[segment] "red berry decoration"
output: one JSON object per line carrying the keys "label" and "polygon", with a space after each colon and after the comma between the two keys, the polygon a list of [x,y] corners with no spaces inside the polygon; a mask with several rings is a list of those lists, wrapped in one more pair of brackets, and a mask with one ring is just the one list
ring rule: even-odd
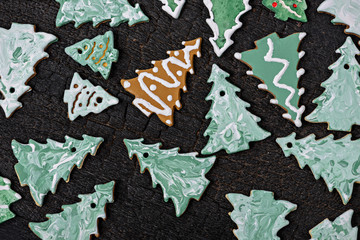
{"label": "red berry decoration", "polygon": [[273,2],[272,5],[275,9],[277,7],[277,3],[275,2]]}
{"label": "red berry decoration", "polygon": [[297,4],[293,4],[293,7],[296,8],[297,8]]}

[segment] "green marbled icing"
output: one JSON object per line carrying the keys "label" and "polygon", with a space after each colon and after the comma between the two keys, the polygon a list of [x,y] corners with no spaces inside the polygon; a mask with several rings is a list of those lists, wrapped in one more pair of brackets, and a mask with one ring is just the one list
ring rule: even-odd
{"label": "green marbled icing", "polygon": [[34,67],[41,60],[50,56],[43,50],[49,45],[58,40],[55,36],[47,33],[39,32],[35,33],[35,25],[25,24],[12,23],[10,30],[0,28],[0,79],[0,91],[2,95],[2,99],[0,99],[0,104],[5,113],[6,117],[8,118],[18,109],[22,107],[22,103],[17,100],[23,95],[32,89],[26,85],[30,78],[35,75]]}
{"label": "green marbled icing", "polygon": [[95,87],[91,82],[87,80],[83,80],[78,73],[74,73],[74,75],[69,90],[65,90],[64,97],[64,102],[68,104],[68,116],[71,121],[75,120],[79,116],[85,116],[91,113],[99,113],[101,112],[110,106],[118,104],[119,100],[108,93],[100,86]]}
{"label": "green marbled icing", "polygon": [[149,20],[147,16],[141,11],[139,4],[135,4],[135,7],[133,7],[129,4],[127,0],[54,0],[60,4],[60,8],[56,18],[56,26],[60,27],[73,21],[76,28],[80,27],[80,25],[89,22],[93,21],[93,26],[95,27],[104,22],[110,21],[110,27],[117,27],[122,23],[128,21],[129,26],[139,23],[144,22]]}
{"label": "green marbled icing", "polygon": [[277,235],[278,231],[289,223],[285,218],[290,212],[296,209],[297,205],[287,201],[281,200],[275,200],[272,192],[261,190],[252,190],[249,196],[234,193],[230,193],[226,195],[227,198],[233,206],[234,210],[230,214],[231,219],[238,225],[238,229],[233,231],[235,236],[240,240],[281,240]]}
{"label": "green marbled icing", "polygon": [[283,21],[287,21],[289,17],[290,18],[298,21],[307,22],[307,18],[305,12],[307,8],[306,0],[263,0],[262,3],[263,5],[272,11],[275,12],[275,18],[279,19]]}
{"label": "green marbled icing", "polygon": [[87,65],[95,72],[100,72],[104,79],[108,79],[111,70],[112,62],[117,62],[118,57],[119,53],[117,49],[114,49],[114,37],[112,31],[107,31],[104,35],[100,35],[92,39],[85,39],[69,47],[65,48],[65,52],[77,62],[83,66]]}
{"label": "green marbled icing", "polygon": [[264,84],[259,85],[259,88],[266,90],[272,93],[276,97],[269,102],[279,105],[288,112],[282,116],[292,121],[298,127],[302,126],[301,119],[302,114],[306,108],[304,106],[298,107],[298,104],[300,97],[304,92],[304,88],[298,89],[298,85],[299,77],[304,73],[303,69],[296,70],[299,61],[304,54],[304,52],[299,53],[297,49],[298,49],[300,42],[306,34],[304,33],[296,33],[284,38],[280,38],[276,32],[255,42],[257,48],[240,53],[236,53],[235,57],[250,66],[252,70],[248,75],[253,75],[260,79]]}
{"label": "green marbled icing", "polygon": [[360,37],[360,1],[356,0],[326,0],[321,3],[317,10],[319,12],[325,12],[335,16],[335,18],[331,21],[334,25],[339,23],[348,25],[348,27],[345,31],[345,33],[354,34]]}
{"label": "green marbled icing", "polygon": [[44,198],[49,191],[55,193],[57,185],[61,178],[68,182],[69,180],[71,171],[75,165],[79,168],[81,168],[87,154],[95,155],[98,147],[103,142],[103,138],[97,137],[92,137],[87,135],[83,135],[83,140],[78,140],[65,135],[65,143],[61,143],[47,138],[47,144],[42,144],[30,139],[28,144],[22,144],[14,140],[11,143],[14,154],[18,161],[18,162],[15,166],[15,170],[22,186],[28,185],[32,196],[38,206],[42,206]]}
{"label": "green marbled icing", "polygon": [[347,204],[351,197],[353,190],[353,186],[355,182],[360,182],[360,140],[351,141],[351,133],[342,138],[334,141],[334,135],[329,135],[326,137],[315,141],[315,135],[312,134],[302,139],[296,140],[296,134],[292,132],[289,136],[281,138],[277,138],[276,141],[282,149],[286,157],[294,154],[302,170],[307,164],[311,169],[314,176],[317,180],[321,177],[324,179],[330,193],[335,188],[339,193],[344,204]]}
{"label": "green marbled icing", "polygon": [[358,228],[356,227],[353,228],[351,225],[351,221],[352,217],[354,211],[350,209],[338,217],[332,222],[326,219],[322,222],[310,230],[309,232],[311,236],[311,240],[357,240]]}
{"label": "green marbled icing", "polygon": [[229,154],[249,149],[249,142],[254,141],[259,141],[264,139],[271,135],[271,133],[267,132],[257,125],[260,120],[260,118],[247,111],[246,108],[250,107],[250,104],[240,99],[236,94],[240,89],[230,83],[225,79],[230,76],[230,75],[215,64],[213,64],[210,78],[208,79],[208,83],[214,82],[212,88],[206,99],[213,101],[210,110],[205,118],[207,119],[212,118],[211,122],[204,134],[204,136],[211,136],[207,144],[200,153],[205,154],[212,154],[223,149]]}
{"label": "green marbled icing", "polygon": [[151,145],[143,144],[143,139],[137,139],[133,140],[125,139],[124,142],[128,150],[129,156],[131,159],[135,154],[139,161],[141,174],[147,169],[151,176],[154,189],[159,183],[163,190],[165,203],[170,197],[175,205],[176,215],[177,217],[181,216],[186,209],[191,198],[199,200],[209,183],[209,179],[206,179],[205,175],[212,167],[215,161],[216,157],[200,158],[196,157],[197,153],[178,153],[179,148],[175,148],[167,150],[160,150],[161,144],[157,143]]}
{"label": "green marbled icing", "polygon": [[318,105],[314,111],[305,118],[308,122],[327,122],[329,130],[350,131],[353,124],[360,125],[360,67],[354,55],[359,55],[360,53],[350,37],[348,37],[345,42],[336,52],[341,54],[341,57],[333,64],[328,69],[334,71],[330,78],[321,84],[326,90],[317,98],[312,101]]}
{"label": "green marbled icing", "polygon": [[47,214],[48,221],[36,223],[31,221],[29,224],[30,229],[40,238],[45,240],[89,240],[93,234],[94,235],[99,236],[97,224],[99,218],[107,219],[106,218],[105,208],[107,203],[113,203],[114,200],[113,193],[115,182],[112,181],[105,184],[95,185],[95,192],[91,194],[77,195],[82,200],[79,202],[74,204],[62,206],[63,212],[56,214]]}
{"label": "green marbled icing", "polygon": [[0,224],[16,216],[15,215],[14,213],[10,211],[9,207],[11,203],[18,201],[21,197],[18,193],[14,192],[10,187],[11,187],[11,183],[9,179],[5,178],[4,178],[0,176]]}

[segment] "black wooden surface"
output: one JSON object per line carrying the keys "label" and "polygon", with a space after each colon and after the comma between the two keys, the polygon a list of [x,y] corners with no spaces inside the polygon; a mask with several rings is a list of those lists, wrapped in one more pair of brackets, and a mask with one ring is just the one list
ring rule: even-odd
{"label": "black wooden surface", "polygon": [[[232,230],[237,227],[227,214],[232,210],[231,204],[224,197],[226,193],[233,192],[249,195],[251,189],[273,190],[276,199],[283,199],[298,204],[298,209],[288,215],[289,225],[280,230],[278,235],[283,239],[308,239],[310,229],[327,217],[333,219],[350,208],[355,210],[353,225],[360,225],[360,185],[355,185],[353,196],[349,204],[344,206],[337,192],[329,193],[323,180],[315,180],[309,168],[300,169],[294,157],[285,158],[275,141],[275,137],[283,137],[294,131],[302,138],[314,132],[319,138],[334,133],[337,138],[347,134],[342,132],[328,132],[326,124],[312,124],[305,122],[302,128],[297,128],[289,121],[282,118],[283,110],[278,106],[270,104],[271,95],[256,88],[260,81],[245,74],[248,68],[233,57],[234,53],[254,48],[254,41],[276,31],[283,37],[296,32],[305,31],[307,35],[299,49],[307,52],[298,66],[307,69],[298,85],[307,89],[299,103],[306,105],[305,117],[316,107],[310,102],[324,91],[319,85],[333,73],[326,68],[340,57],[334,52],[345,42],[344,26],[335,26],[330,23],[332,16],[315,12],[321,0],[308,1],[308,23],[302,23],[291,20],[284,22],[273,18],[274,14],[261,5],[261,0],[250,1],[253,9],[242,18],[243,27],[232,36],[236,43],[220,58],[216,57],[208,40],[212,33],[205,21],[209,16],[208,11],[201,0],[192,0],[187,2],[179,19],[175,20],[161,10],[161,2],[157,0],[129,0],[133,4],[139,1],[143,10],[150,18],[150,22],[139,24],[131,28],[124,24],[112,29],[106,23],[95,29],[89,23],[76,30],[72,23],[60,28],[55,28],[55,19],[59,6],[54,0],[0,0],[0,27],[10,28],[12,22],[35,24],[38,30],[58,35],[59,41],[48,48],[50,58],[43,61],[36,68],[37,74],[29,83],[33,90],[20,99],[24,106],[9,119],[5,119],[4,114],[0,113],[0,175],[12,180],[12,188],[24,198],[11,205],[11,210],[18,216],[0,225],[0,240],[37,239],[27,226],[30,221],[46,221],[45,214],[61,212],[61,205],[78,202],[77,194],[91,193],[95,184],[116,180],[115,203],[107,205],[107,221],[99,221],[100,239],[235,239]],[[204,100],[211,87],[207,82],[213,62],[231,74],[229,81],[242,89],[240,97],[251,104],[250,111],[263,119],[259,125],[273,134],[264,141],[252,143],[250,150],[228,155],[223,151],[216,154],[218,160],[207,176],[211,182],[200,202],[192,200],[186,212],[179,218],[175,217],[173,202],[164,203],[161,188],[153,189],[149,174],[140,174],[137,161],[128,158],[122,139],[144,137],[147,143],[163,142],[163,148],[180,147],[182,152],[201,151],[207,141],[203,134],[210,121],[204,119],[211,103]],[[36,206],[30,195],[28,187],[21,187],[13,167],[17,161],[13,155],[10,143],[13,138],[25,144],[30,138],[43,143],[48,138],[63,142],[65,134],[79,139],[82,134],[100,136],[105,139],[96,156],[87,158],[82,169],[73,169],[69,183],[60,180],[56,194],[48,194],[42,208]],[[182,49],[181,41],[203,36],[202,57],[195,60],[195,74],[187,78],[188,93],[182,95],[183,108],[175,113],[175,126],[167,127],[154,116],[148,118],[131,104],[133,97],[120,86],[120,79],[136,77],[135,70],[151,68],[151,61],[167,57],[166,50]],[[68,88],[75,70],[95,84],[101,85],[120,99],[120,103],[97,115],[92,114],[71,122],[67,119],[67,107],[62,101],[64,90]],[[65,54],[64,48],[85,38],[92,38],[111,29],[115,36],[115,46],[120,52],[119,60],[113,66],[110,78],[106,80],[86,66],[82,67]],[[360,128],[355,126],[352,131],[354,140],[360,136]],[[353,36],[354,42],[360,40]]]}

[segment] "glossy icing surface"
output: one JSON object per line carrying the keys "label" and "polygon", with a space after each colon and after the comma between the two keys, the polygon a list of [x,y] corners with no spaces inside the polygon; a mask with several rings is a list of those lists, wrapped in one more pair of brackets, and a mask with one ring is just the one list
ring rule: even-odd
{"label": "glossy icing surface", "polygon": [[28,185],[32,196],[38,206],[42,206],[44,198],[49,191],[55,193],[57,185],[61,178],[68,182],[69,180],[71,171],[75,165],[79,168],[81,168],[87,154],[95,155],[98,147],[103,141],[103,139],[99,137],[92,137],[87,135],[83,135],[83,140],[78,140],[65,135],[65,143],[61,143],[47,138],[47,144],[42,144],[30,139],[28,144],[22,144],[14,140],[11,143],[14,154],[18,161],[18,162],[15,166],[15,170],[22,186]]}
{"label": "glossy icing surface", "polygon": [[210,16],[206,21],[212,30],[215,36],[209,39],[213,46],[214,50],[218,57],[219,57],[233,44],[233,40],[231,40],[232,34],[242,26],[242,22],[240,22],[240,17],[244,14],[253,8],[249,5],[249,0],[241,0],[237,1],[229,0],[203,0],[206,7],[208,8]]}
{"label": "glossy icing surface", "polygon": [[181,89],[185,92],[187,92],[186,83],[186,77],[188,72],[194,75],[193,62],[194,56],[201,57],[201,38],[198,38],[191,41],[183,42],[181,43],[185,46],[182,50],[169,51],[166,53],[170,56],[164,60],[152,61],[153,67],[152,69],[142,70],[136,70],[138,77],[131,79],[122,79],[121,83],[125,90],[136,96],[132,103],[148,117],[153,113],[157,114],[160,120],[168,126],[172,126],[174,123],[173,118],[174,108],[181,109],[180,94]]}
{"label": "glossy icing surface", "polygon": [[281,240],[277,235],[278,231],[289,223],[285,218],[290,212],[296,209],[297,205],[287,201],[281,200],[275,200],[272,192],[260,190],[252,190],[250,196],[242,195],[243,194],[230,193],[226,195],[227,198],[233,206],[234,210],[230,214],[231,219],[238,225],[238,229],[234,230],[235,236],[240,240],[258,240],[262,239]]}
{"label": "glossy icing surface", "polygon": [[298,21],[307,22],[307,18],[305,12],[307,8],[306,0],[262,0],[262,4],[272,11],[275,12],[275,18],[279,19],[283,21],[287,21],[289,17],[290,18]]}
{"label": "glossy icing surface", "polygon": [[177,19],[179,16],[184,5],[186,1],[187,0],[159,0],[164,4],[162,8],[162,9],[174,18]]}
{"label": "glossy icing surface", "polygon": [[154,189],[159,184],[163,191],[165,203],[170,197],[175,205],[176,215],[177,217],[181,216],[187,208],[190,199],[194,199],[199,200],[209,183],[209,179],[206,179],[205,175],[212,167],[215,161],[216,157],[200,158],[196,157],[197,153],[196,152],[188,153],[179,153],[179,148],[175,148],[167,150],[160,150],[161,145],[160,143],[152,144],[143,144],[143,139],[135,139],[133,140],[125,139],[124,142],[128,150],[129,156],[131,159],[135,154],[139,161],[141,174],[147,169],[151,176]]}
{"label": "glossy icing surface", "polygon": [[83,66],[87,65],[95,72],[100,72],[102,76],[106,79],[108,79],[111,70],[112,62],[117,62],[119,54],[118,50],[114,48],[114,37],[112,31],[107,31],[104,35],[100,35],[92,39],[85,39],[69,47],[65,48],[65,52],[70,56],[77,62]]}
{"label": "glossy icing surface", "polygon": [[35,32],[35,25],[12,23],[11,28],[8,30],[0,27],[0,46],[1,51],[0,58],[0,90],[2,97],[0,100],[0,104],[5,113],[6,117],[8,118],[18,109],[22,107],[22,103],[17,100],[23,95],[32,89],[25,84],[35,75],[34,69],[37,63],[49,56],[44,50],[49,45],[58,40],[55,36],[47,33],[39,32]]}
{"label": "glossy icing surface", "polygon": [[56,26],[60,27],[73,21],[75,26],[77,29],[81,25],[88,22],[93,22],[93,26],[96,27],[100,24],[104,22],[110,21],[110,27],[117,27],[122,23],[128,21],[129,26],[139,23],[144,22],[149,20],[147,16],[141,11],[139,4],[135,4],[135,7],[133,7],[129,4],[127,0],[55,0],[60,4],[60,8],[56,18]]}
{"label": "glossy icing surface", "polygon": [[97,224],[99,218],[106,218],[105,208],[107,203],[113,203],[114,200],[113,191],[115,183],[116,182],[112,181],[105,184],[95,185],[95,192],[91,194],[77,195],[82,200],[79,202],[74,204],[61,206],[63,210],[61,213],[53,214],[47,214],[48,221],[36,223],[31,221],[29,224],[30,229],[41,239],[64,240],[89,240],[92,235],[100,236],[99,235]]}
{"label": "glossy icing surface", "polygon": [[14,213],[10,211],[9,207],[11,203],[18,201],[21,197],[18,193],[14,192],[11,188],[11,183],[9,179],[5,178],[4,178],[0,176],[0,224],[16,216],[15,215]]}
{"label": "glossy icing surface", "polygon": [[321,177],[324,179],[330,192],[335,188],[339,193],[344,204],[347,204],[351,197],[353,190],[353,186],[355,182],[360,182],[360,140],[351,141],[351,133],[340,139],[334,140],[334,135],[329,135],[326,137],[315,141],[315,135],[313,134],[301,139],[295,140],[296,134],[292,132],[289,136],[281,138],[277,138],[276,141],[282,149],[286,157],[294,154],[302,170],[307,164],[311,169],[312,173],[317,180]]}
{"label": "glossy icing surface", "polygon": [[308,122],[327,122],[329,130],[350,131],[353,124],[360,125],[360,66],[355,57],[355,55],[359,55],[360,53],[350,37],[348,37],[345,42],[336,52],[341,54],[341,57],[333,64],[328,68],[334,72],[329,78],[320,85],[326,89],[320,96],[312,101],[318,105],[314,111],[305,118]]}
{"label": "glossy icing surface", "polygon": [[301,41],[306,35],[306,33],[296,33],[284,38],[280,38],[276,32],[255,42],[257,48],[240,53],[236,53],[235,57],[252,68],[252,70],[249,74],[258,78],[264,83],[257,86],[261,89],[271,92],[276,97],[269,102],[271,103],[279,105],[287,111],[287,113],[283,114],[283,117],[293,122],[298,127],[302,126],[301,118],[306,106],[299,107],[298,105],[300,97],[304,92],[304,88],[298,89],[298,85],[299,77],[305,73],[304,69],[297,69],[298,62],[303,57],[304,53],[297,50]]}
{"label": "glossy icing surface", "polygon": [[356,34],[354,35],[360,36],[360,0],[341,0],[343,1],[335,0],[326,0],[321,3],[317,10],[319,12],[323,12],[328,13],[335,16],[335,17],[331,22],[335,24],[339,24],[337,23],[348,25],[347,30],[346,28],[345,33],[352,34]]}
{"label": "glossy icing surface", "polygon": [[311,236],[311,240],[357,240],[358,231],[358,227],[352,227],[351,222],[352,216],[354,211],[350,209],[338,217],[332,222],[328,219],[326,219],[322,222],[310,230],[309,232]]}
{"label": "glossy icing surface", "polygon": [[85,116],[91,113],[99,113],[111,106],[118,104],[119,100],[108,93],[100,86],[94,86],[91,82],[87,80],[83,80],[78,73],[74,73],[74,75],[69,89],[65,90],[64,97],[64,102],[68,104],[68,116],[71,121],[75,120],[79,116]]}
{"label": "glossy icing surface", "polygon": [[225,79],[230,76],[230,75],[215,64],[212,67],[212,71],[207,83],[213,83],[212,89],[206,99],[213,101],[210,110],[205,118],[207,119],[211,118],[212,120],[204,135],[210,137],[208,142],[201,152],[203,154],[212,154],[223,149],[228,153],[233,153],[248,149],[249,149],[249,142],[263,140],[272,134],[260,128],[257,124],[261,119],[247,111],[246,108],[250,107],[250,104],[238,98],[236,93],[240,91],[240,89],[230,83]]}

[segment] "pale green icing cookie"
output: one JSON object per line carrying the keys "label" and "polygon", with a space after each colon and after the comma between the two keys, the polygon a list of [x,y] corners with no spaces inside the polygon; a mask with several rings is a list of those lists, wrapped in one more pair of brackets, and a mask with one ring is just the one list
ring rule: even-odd
{"label": "pale green icing cookie", "polygon": [[12,144],[13,153],[19,162],[15,165],[15,170],[22,186],[28,185],[32,196],[35,202],[38,206],[42,206],[44,198],[49,191],[55,193],[57,185],[61,178],[68,182],[69,180],[71,171],[75,165],[79,168],[81,168],[87,154],[95,155],[99,145],[103,142],[103,138],[97,137],[92,137],[87,135],[83,135],[83,140],[78,140],[65,135],[65,143],[61,143],[47,138],[47,144],[42,144],[30,139],[28,144],[22,144],[13,139]]}
{"label": "pale green icing cookie", "polygon": [[83,80],[78,73],[74,73],[74,75],[69,89],[65,90],[64,97],[64,102],[68,104],[68,116],[71,121],[75,120],[79,116],[85,116],[91,113],[99,113],[111,106],[118,104],[119,100],[108,93],[100,86],[94,86],[91,82],[87,80]]}
{"label": "pale green icing cookie", "polygon": [[22,103],[18,101],[21,96],[32,89],[25,84],[35,75],[34,69],[37,63],[43,59],[48,58],[49,55],[44,51],[49,45],[58,40],[55,36],[47,33],[39,32],[35,33],[35,25],[13,23],[9,30],[0,27],[0,91],[2,95],[2,99],[0,99],[0,104],[4,111],[7,118],[8,118],[18,109],[22,107]]}
{"label": "pale green icing cookie", "polygon": [[315,135],[312,134],[302,139],[296,140],[296,134],[292,132],[289,136],[281,138],[277,138],[276,141],[282,149],[286,157],[294,154],[302,170],[307,164],[310,168],[314,176],[317,180],[321,177],[324,179],[330,193],[335,188],[339,193],[344,204],[347,204],[351,197],[354,183],[360,182],[360,173],[359,169],[360,163],[360,140],[351,141],[351,133],[342,138],[334,141],[334,135],[329,135],[326,137],[315,141]]}
{"label": "pale green icing cookie", "polygon": [[137,23],[145,22],[149,20],[147,16],[141,11],[139,4],[135,4],[135,7],[133,7],[129,4],[127,0],[54,0],[60,3],[60,8],[56,18],[56,26],[60,27],[73,21],[76,28],[78,28],[82,24],[89,22],[93,22],[93,26],[96,27],[104,22],[110,21],[110,27],[117,27],[122,23],[128,21],[129,27]]}
{"label": "pale green icing cookie", "polygon": [[203,136],[210,136],[208,143],[201,152],[203,154],[212,154],[223,149],[229,154],[249,149],[249,142],[254,141],[259,141],[264,139],[271,135],[271,133],[267,132],[257,125],[260,120],[260,118],[247,111],[246,108],[250,107],[250,104],[240,99],[236,93],[240,91],[240,89],[230,83],[225,79],[230,76],[230,75],[214,64],[212,70],[208,83],[214,82],[212,88],[205,100],[211,100],[212,104],[210,110],[205,118],[207,119],[211,118],[212,120],[209,126]]}
{"label": "pale green icing cookie", "polygon": [[279,19],[283,21],[287,21],[289,17],[290,18],[298,21],[307,22],[307,18],[305,12],[307,8],[306,0],[262,0],[262,4],[272,11],[275,12],[275,18]]}
{"label": "pale green icing cookie", "polygon": [[297,205],[287,201],[281,200],[275,200],[272,192],[261,190],[252,190],[249,196],[233,193],[226,194],[226,197],[234,207],[234,209],[230,214],[231,219],[237,224],[238,228],[233,231],[235,236],[240,240],[281,240],[277,235],[278,231],[289,223],[285,218],[290,212],[296,209]]}
{"label": "pale green icing cookie", "polygon": [[360,1],[356,0],[326,0],[321,3],[317,10],[319,12],[323,12],[331,14],[336,17],[331,21],[334,24],[344,24],[349,26],[345,29],[345,33],[350,34],[354,34],[360,37]]}
{"label": "pale green icing cookie", "polygon": [[209,39],[213,46],[214,50],[218,57],[219,57],[233,44],[233,40],[231,40],[232,34],[242,26],[242,22],[240,22],[240,17],[244,14],[253,8],[249,5],[249,0],[241,0],[237,1],[229,0],[203,0],[206,7],[208,8],[210,16],[206,21],[210,27],[214,34],[214,36]]}
{"label": "pale green icing cookie", "polygon": [[332,222],[326,219],[322,222],[310,230],[309,232],[311,236],[311,240],[357,240],[358,231],[358,227],[352,228],[351,223],[352,216],[354,211],[350,209],[338,217]]}
{"label": "pale green icing cookie", "polygon": [[15,215],[14,213],[10,211],[9,207],[11,203],[18,201],[22,197],[17,193],[15,192],[10,188],[11,184],[10,180],[6,178],[4,178],[0,176],[0,224],[16,216]]}
{"label": "pale green icing cookie", "polygon": [[187,0],[159,0],[164,4],[162,7],[162,9],[174,18],[177,19],[179,16],[184,5],[186,1]]}
{"label": "pale green icing cookie", "polygon": [[70,56],[77,62],[83,66],[87,65],[95,72],[100,72],[104,79],[108,79],[111,70],[112,62],[117,62],[118,57],[119,53],[117,49],[114,49],[114,37],[112,31],[107,31],[104,35],[100,35],[92,39],[85,39],[69,47],[65,48],[65,52]]}
{"label": "pale green icing cookie", "polygon": [[285,118],[293,122],[298,127],[302,126],[301,118],[306,106],[299,107],[298,105],[300,97],[304,92],[304,88],[298,89],[298,82],[300,77],[305,73],[304,69],[297,69],[298,61],[306,54],[302,51],[298,53],[298,48],[301,41],[306,35],[306,33],[297,33],[281,39],[276,32],[255,42],[257,48],[240,53],[236,53],[235,57],[252,68],[252,71],[248,71],[247,74],[258,78],[264,83],[257,86],[261,89],[268,91],[273,94],[275,98],[270,100],[270,103],[279,105],[288,112],[281,115]]}
{"label": "pale green icing cookie", "polygon": [[31,221],[29,224],[30,229],[41,239],[56,240],[89,240],[92,234],[99,238],[99,233],[97,225],[99,218],[106,219],[106,215],[105,208],[107,203],[113,203],[114,199],[113,193],[115,182],[112,181],[105,184],[95,185],[95,192],[91,194],[77,195],[82,200],[79,202],[74,204],[62,206],[63,212],[56,214],[47,214],[48,221],[36,223]]}
{"label": "pale green icing cookie", "polygon": [[175,148],[167,150],[160,150],[161,144],[159,143],[148,145],[142,143],[144,139],[137,139],[133,140],[125,139],[124,142],[128,150],[129,156],[131,159],[135,154],[139,161],[141,174],[147,169],[151,176],[154,189],[159,183],[163,190],[165,203],[170,197],[175,205],[176,215],[177,217],[181,216],[186,209],[191,198],[199,200],[209,183],[209,179],[206,179],[205,175],[212,167],[216,158],[215,156],[206,158],[197,158],[197,153],[178,153],[179,148]]}
{"label": "pale green icing cookie", "polygon": [[360,53],[350,37],[348,37],[345,43],[335,52],[341,54],[341,57],[333,64],[328,68],[334,72],[331,77],[320,85],[326,89],[318,98],[312,101],[318,105],[314,111],[305,118],[308,122],[328,122],[328,130],[351,131],[352,125],[355,124],[360,125],[360,67],[354,55],[359,55]]}

